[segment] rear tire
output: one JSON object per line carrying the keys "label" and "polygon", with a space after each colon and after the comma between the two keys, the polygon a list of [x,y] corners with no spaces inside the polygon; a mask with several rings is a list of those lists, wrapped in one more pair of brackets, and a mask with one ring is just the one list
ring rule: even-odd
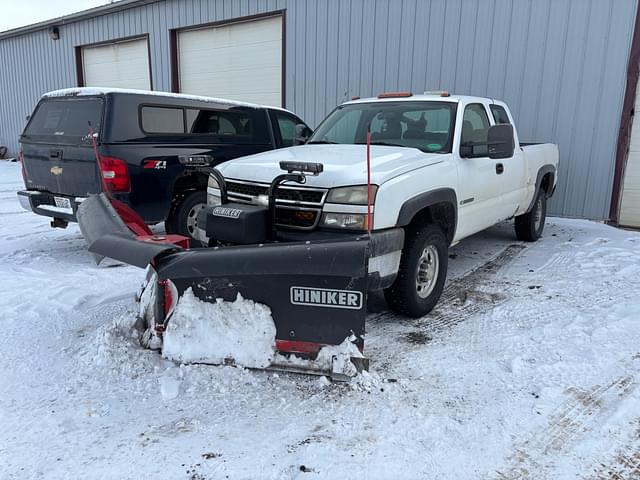
{"label": "rear tire", "polygon": [[207,204],[206,192],[199,191],[195,191],[187,194],[174,206],[168,218],[165,223],[165,229],[168,234],[178,234],[189,237],[195,241],[200,242],[198,235],[197,224],[197,218],[198,214]]}
{"label": "rear tire", "polygon": [[444,233],[438,226],[431,224],[426,224],[412,231],[408,231],[397,276],[392,286],[384,291],[385,298],[390,308],[396,312],[407,316],[416,318],[421,317],[429,313],[437,303],[442,293],[447,274],[448,260],[448,244]]}
{"label": "rear tire", "polygon": [[516,236],[519,240],[529,242],[537,241],[542,235],[546,218],[546,207],[547,199],[546,192],[540,188],[535,201],[532,210],[526,214],[515,217],[514,223]]}

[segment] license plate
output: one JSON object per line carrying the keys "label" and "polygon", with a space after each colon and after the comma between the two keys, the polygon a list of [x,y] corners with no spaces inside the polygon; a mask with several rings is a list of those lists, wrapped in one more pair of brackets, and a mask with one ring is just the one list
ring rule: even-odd
{"label": "license plate", "polygon": [[59,197],[54,197],[54,200],[56,207],[62,208],[71,209],[71,202],[69,198]]}

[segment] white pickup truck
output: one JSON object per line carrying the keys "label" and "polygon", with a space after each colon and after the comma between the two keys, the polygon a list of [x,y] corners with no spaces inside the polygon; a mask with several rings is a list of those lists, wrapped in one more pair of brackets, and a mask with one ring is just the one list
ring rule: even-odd
{"label": "white pickup truck", "polygon": [[[425,315],[434,307],[442,292],[447,272],[448,247],[471,235],[505,220],[514,218],[517,239],[535,242],[541,235],[544,227],[547,200],[553,193],[557,182],[558,150],[555,144],[521,144],[506,103],[489,98],[451,95],[443,91],[420,95],[401,92],[382,94],[376,98],[358,99],[341,104],[324,120],[305,144],[237,159],[217,166],[224,179],[228,200],[240,204],[266,205],[269,185],[282,172],[278,163],[322,164],[323,174],[307,177],[304,185],[281,185],[275,194],[275,222],[280,240],[331,239],[341,234],[371,231],[377,245],[369,260],[369,288],[383,289],[388,303],[396,312],[415,317]],[[220,176],[210,175],[207,200],[210,206],[219,205],[221,197]],[[367,137],[370,144],[370,196],[367,185]]]}

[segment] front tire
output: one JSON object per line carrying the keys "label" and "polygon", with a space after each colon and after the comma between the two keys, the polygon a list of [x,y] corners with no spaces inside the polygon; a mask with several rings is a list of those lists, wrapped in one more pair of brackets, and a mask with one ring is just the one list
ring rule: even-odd
{"label": "front tire", "polygon": [[426,315],[434,308],[442,293],[447,274],[448,260],[448,244],[444,233],[437,225],[428,224],[420,227],[413,231],[408,231],[397,276],[392,286],[384,291],[385,297],[390,308],[396,312],[407,316],[417,318]]}
{"label": "front tire", "polygon": [[542,235],[544,228],[546,218],[547,202],[546,192],[540,188],[535,201],[532,210],[526,214],[515,217],[514,223],[516,236],[519,240],[529,242],[537,241]]}
{"label": "front tire", "polygon": [[206,192],[199,191],[195,191],[187,194],[175,205],[165,224],[165,229],[169,234],[174,233],[189,237],[195,241],[200,242],[197,227],[197,218],[198,214],[207,204]]}

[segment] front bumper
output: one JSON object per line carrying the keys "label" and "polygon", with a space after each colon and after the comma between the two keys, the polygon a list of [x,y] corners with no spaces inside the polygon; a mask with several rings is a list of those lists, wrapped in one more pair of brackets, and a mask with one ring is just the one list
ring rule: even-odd
{"label": "front bumper", "polygon": [[[404,229],[399,228],[371,232],[371,249],[368,261],[368,289],[372,291],[387,288],[393,283],[397,275],[404,243]],[[333,231],[326,229],[317,229],[312,231],[286,230],[278,230],[278,241],[283,242],[300,242],[337,241],[352,238],[364,238],[368,235],[364,233],[359,234],[347,231]],[[201,227],[207,223],[203,218],[207,212],[203,210],[198,223]],[[199,238],[207,239],[206,231],[199,226]]]}
{"label": "front bumper", "polygon": [[[396,277],[404,244],[404,228],[393,228],[371,232],[370,243],[370,252],[368,262],[368,290],[378,290],[390,287]],[[359,235],[352,232],[344,231],[318,230],[311,232],[291,231],[278,231],[278,240],[288,242],[339,240]],[[367,234],[362,232],[358,237],[366,238]]]}
{"label": "front bumper", "polygon": [[[39,215],[62,219],[69,222],[77,222],[76,216],[78,207],[85,199],[85,197],[77,197],[65,195],[57,195],[47,192],[31,190],[17,191],[18,199],[22,207],[26,210],[31,211]],[[64,198],[68,199],[70,204],[70,208],[60,207],[56,206],[55,197]]]}

